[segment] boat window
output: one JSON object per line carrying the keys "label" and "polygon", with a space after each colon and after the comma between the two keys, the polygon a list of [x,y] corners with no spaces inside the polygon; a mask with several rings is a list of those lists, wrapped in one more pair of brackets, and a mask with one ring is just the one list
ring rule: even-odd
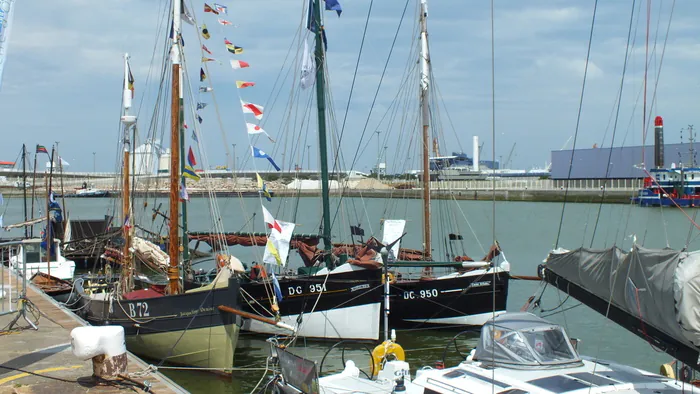
{"label": "boat window", "polygon": [[484,362],[492,362],[496,364],[507,364],[511,366],[523,365],[529,368],[537,366],[549,366],[562,364],[579,363],[580,360],[576,351],[572,348],[568,337],[561,327],[554,325],[544,325],[526,328],[518,330],[502,326],[487,325],[483,327],[479,345],[474,358]]}
{"label": "boat window", "polygon": [[40,244],[36,243],[28,243],[23,245],[23,247],[26,253],[26,258],[28,263],[37,262],[42,262]]}
{"label": "boat window", "polygon": [[579,390],[590,387],[590,385],[578,380],[563,376],[564,375],[556,375],[528,381],[527,383],[534,385],[548,391],[560,393],[571,391]]}

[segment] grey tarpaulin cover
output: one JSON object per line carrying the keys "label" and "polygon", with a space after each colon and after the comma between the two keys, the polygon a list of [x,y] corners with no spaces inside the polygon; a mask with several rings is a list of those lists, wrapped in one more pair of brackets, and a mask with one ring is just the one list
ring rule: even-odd
{"label": "grey tarpaulin cover", "polygon": [[700,252],[685,252],[669,249],[647,249],[635,245],[629,253],[616,247],[603,250],[595,250],[582,248],[570,251],[560,249],[551,252],[546,261],[546,267],[554,273],[573,283],[577,284],[602,299],[611,303],[655,328],[664,332],[689,346],[700,347]]}

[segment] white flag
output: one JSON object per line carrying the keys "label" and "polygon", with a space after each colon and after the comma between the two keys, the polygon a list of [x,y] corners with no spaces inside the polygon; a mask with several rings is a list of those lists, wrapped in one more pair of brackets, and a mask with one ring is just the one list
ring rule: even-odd
{"label": "white flag", "polygon": [[263,258],[263,262],[273,265],[286,265],[287,258],[289,253],[290,243],[295,224],[287,222],[276,220],[277,225],[283,230],[280,232],[276,231],[272,231],[268,237],[268,239]]}
{"label": "white flag", "polygon": [[303,90],[311,86],[315,83],[315,79],[316,67],[315,60],[313,56],[309,50],[309,46],[307,41],[305,41],[304,51],[303,55],[301,71],[301,77],[300,84]]}

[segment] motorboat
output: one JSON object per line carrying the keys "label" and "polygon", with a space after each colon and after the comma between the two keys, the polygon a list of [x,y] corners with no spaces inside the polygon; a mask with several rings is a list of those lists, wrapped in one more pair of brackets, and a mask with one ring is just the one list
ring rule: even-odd
{"label": "motorboat", "polygon": [[[427,367],[418,370],[412,380],[408,363],[402,360],[386,361],[373,379],[367,379],[353,361],[347,361],[342,372],[318,378],[314,371],[307,371],[303,377],[291,367],[290,358],[286,351],[278,352],[282,376],[277,385],[283,392],[314,392],[327,394],[342,393],[393,393],[404,392],[412,394],[445,393],[493,393],[506,394],[547,393],[607,393],[611,392],[628,393],[699,393],[700,389],[689,383],[616,363],[578,355],[575,339],[570,339],[562,327],[530,313],[504,313],[490,320],[482,327],[478,345],[463,362],[456,366],[442,369]],[[396,344],[384,342],[384,349],[390,349]],[[373,360],[372,365],[383,365]],[[389,356],[391,352],[387,350],[384,355]]]}
{"label": "motorboat", "polygon": [[75,266],[75,262],[67,259],[61,255],[60,240],[54,238],[54,244],[52,248],[52,255],[49,262],[46,261],[46,251],[42,246],[42,239],[32,239],[23,241],[9,259],[9,264],[11,268],[22,274],[23,270],[23,264],[26,257],[26,273],[27,277],[31,277],[38,272],[40,272],[62,280],[72,280],[74,276]]}

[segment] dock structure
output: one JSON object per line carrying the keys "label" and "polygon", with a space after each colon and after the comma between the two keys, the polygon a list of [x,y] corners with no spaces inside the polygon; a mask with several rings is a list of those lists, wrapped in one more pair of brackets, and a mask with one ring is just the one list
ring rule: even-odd
{"label": "dock structure", "polygon": [[[123,378],[107,381],[94,379],[92,375],[93,369],[91,360],[82,360],[75,357],[71,352],[70,333],[72,329],[88,324],[32,285],[27,284],[27,298],[30,302],[27,317],[38,328],[34,330],[28,322],[20,318],[12,329],[6,329],[17,317],[16,313],[0,314],[0,394],[11,393],[87,393],[146,392],[179,394],[188,392],[158,372],[150,372],[146,363],[128,352],[128,375]],[[9,303],[16,301],[21,285],[17,288],[16,276],[6,267],[1,270],[4,288],[0,288],[0,311],[7,311],[10,307]]]}

